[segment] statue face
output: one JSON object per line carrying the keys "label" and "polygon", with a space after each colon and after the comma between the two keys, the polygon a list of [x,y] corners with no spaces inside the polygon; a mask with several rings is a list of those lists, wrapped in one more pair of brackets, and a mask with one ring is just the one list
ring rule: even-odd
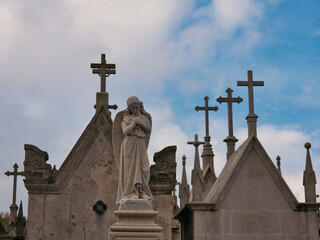
{"label": "statue face", "polygon": [[132,104],[131,104],[129,108],[133,115],[137,115],[136,116],[140,114],[140,104],[138,103],[134,103]]}

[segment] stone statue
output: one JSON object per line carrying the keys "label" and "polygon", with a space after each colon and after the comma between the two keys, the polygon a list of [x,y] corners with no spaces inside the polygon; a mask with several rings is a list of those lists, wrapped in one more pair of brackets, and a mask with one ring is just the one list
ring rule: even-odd
{"label": "stone statue", "polygon": [[150,175],[148,155],[147,154],[147,149],[150,137],[152,122],[150,114],[145,111],[142,103],[136,96],[132,96],[127,99],[127,108],[116,115],[113,127],[113,144],[115,157],[119,170],[119,178],[116,204],[120,204],[120,200],[125,199],[151,199],[152,195],[148,185]]}

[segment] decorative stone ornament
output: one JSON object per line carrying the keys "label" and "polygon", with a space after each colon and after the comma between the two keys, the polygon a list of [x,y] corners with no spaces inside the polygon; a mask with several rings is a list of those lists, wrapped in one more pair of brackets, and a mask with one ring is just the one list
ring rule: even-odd
{"label": "decorative stone ornament", "polygon": [[107,206],[103,203],[104,202],[100,200],[98,201],[97,202],[93,207],[93,209],[98,215],[102,215],[107,209]]}

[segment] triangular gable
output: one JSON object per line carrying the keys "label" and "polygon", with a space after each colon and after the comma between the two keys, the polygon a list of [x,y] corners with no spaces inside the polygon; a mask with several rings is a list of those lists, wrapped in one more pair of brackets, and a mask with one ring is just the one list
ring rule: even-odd
{"label": "triangular gable", "polygon": [[112,134],[111,136],[113,122],[110,116],[110,112],[104,107],[100,107],[96,112],[94,116],[82,134],[61,166],[57,174],[54,178],[54,183],[46,187],[46,191],[54,191],[61,192],[65,185],[78,167],[92,144],[102,130],[108,141],[112,147]]}
{"label": "triangular gable", "polygon": [[216,204],[216,208],[219,208],[222,200],[222,196],[225,196],[233,183],[233,179],[239,174],[244,163],[249,157],[253,150],[257,154],[264,166],[270,176],[292,209],[296,209],[298,202],[290,189],[274,165],[272,161],[259,141],[254,135],[251,135],[237,150],[230,158],[221,172],[217,180],[208,194],[204,202],[210,202]]}

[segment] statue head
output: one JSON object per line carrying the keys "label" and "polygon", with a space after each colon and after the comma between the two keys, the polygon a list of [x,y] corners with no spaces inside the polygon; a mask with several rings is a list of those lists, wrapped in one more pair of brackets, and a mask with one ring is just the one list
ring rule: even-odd
{"label": "statue head", "polygon": [[143,102],[139,100],[136,96],[132,96],[128,98],[126,102],[127,103],[127,107],[125,115],[126,114],[133,114],[134,112],[134,108],[135,110],[138,106],[139,112],[143,114],[145,112],[143,104]]}

